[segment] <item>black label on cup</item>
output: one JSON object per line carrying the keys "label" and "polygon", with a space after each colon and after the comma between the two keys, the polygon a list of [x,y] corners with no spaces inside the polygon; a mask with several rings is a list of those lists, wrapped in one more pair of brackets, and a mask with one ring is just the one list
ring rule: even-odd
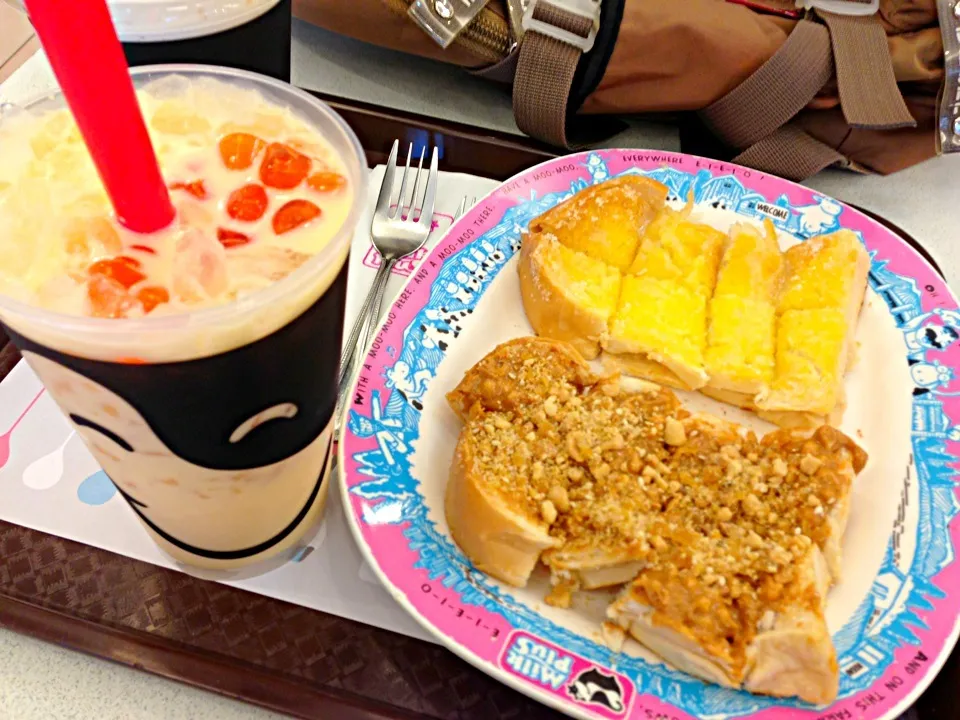
{"label": "black label on cup", "polygon": [[[341,346],[347,264],[321,298],[292,322],[260,340],[225,353],[194,360],[153,364],[131,364],[83,359],[40,344],[8,328],[9,337],[19,349],[52,360],[107,389],[131,405],[158,438],[175,455],[192,464],[216,470],[240,470],[263,467],[284,460],[304,449],[320,435],[333,415],[336,399],[336,380]],[[113,441],[137,453],[146,450],[120,430],[68,407],[62,408],[76,423],[112,436]],[[55,387],[51,393],[59,401]]]}
{"label": "black label on cup", "polygon": [[149,506],[135,498],[118,486],[118,491],[141,521],[162,539],[183,551],[202,557],[215,560],[235,560],[253,557],[281,543],[303,523],[317,499],[330,462],[330,454],[331,438],[326,445],[324,452],[324,461],[309,496],[286,526],[273,536],[255,544],[241,548],[226,550],[213,550],[193,545],[175,536],[154,522],[149,515]]}
{"label": "black label on cup", "polygon": [[[267,552],[300,528],[317,501],[330,462],[331,430],[336,400],[336,382],[342,333],[347,271],[346,263],[331,286],[312,306],[282,328],[260,340],[225,353],[189,361],[149,364],[109,362],[80,358],[40,344],[8,328],[8,334],[87,442],[95,451],[130,508],[160,537],[183,551],[214,560],[238,560]],[[215,532],[221,519],[239,511],[232,490],[243,493],[270,483],[275,464],[298,456],[309,477],[295,477],[296,487],[285,486],[280,497],[299,498],[293,507],[278,502],[260,513],[264,529],[251,533],[240,531],[236,547],[203,548],[192,541],[193,527],[165,528],[150,507],[161,498],[168,512],[172,504],[163,487],[176,488],[177,503],[191,504],[191,515]]]}

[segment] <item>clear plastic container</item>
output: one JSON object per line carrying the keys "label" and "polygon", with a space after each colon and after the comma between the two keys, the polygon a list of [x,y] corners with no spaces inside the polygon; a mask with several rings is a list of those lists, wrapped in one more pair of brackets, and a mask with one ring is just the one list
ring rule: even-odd
{"label": "clear plastic container", "polygon": [[[125,43],[160,42],[178,41],[211,35],[233,29],[261,16],[278,4],[278,0],[109,0],[108,5],[119,38]],[[23,0],[6,0],[9,4],[26,13]]]}
{"label": "clear plastic container", "polygon": [[[266,103],[285,107],[307,122],[341,157],[353,195],[346,221],[320,251],[283,279],[229,304],[169,316],[132,319],[103,319],[58,314],[0,296],[0,322],[161,548],[183,564],[224,570],[254,563],[296,547],[319,518],[327,486],[346,283],[345,263],[361,205],[366,197],[367,167],[356,135],[330,107],[301,90],[272,79],[238,70],[192,64],[139,67],[131,72],[136,87],[173,74],[193,80],[207,77],[258,91]],[[28,103],[31,110],[63,107],[63,98],[56,93]]]}
{"label": "clear plastic container", "polygon": [[[140,87],[168,75],[181,75],[188,78],[209,77],[259,91],[267,101],[289,108],[310,123],[344,159],[354,195],[354,205],[347,220],[326,248],[282,281],[232,304],[171,317],[154,317],[121,321],[71,316],[49,312],[0,296],[0,321],[36,340],[83,357],[107,360],[135,356],[155,362],[182,360],[225,351],[265,336],[298,315],[316,299],[334,279],[345,261],[366,190],[367,170],[363,150],[351,129],[329,106],[305,92],[274,79],[235,69],[194,65],[161,65],[131,69],[135,86]],[[33,110],[56,109],[66,106],[62,96],[57,92],[23,104],[24,108]]]}

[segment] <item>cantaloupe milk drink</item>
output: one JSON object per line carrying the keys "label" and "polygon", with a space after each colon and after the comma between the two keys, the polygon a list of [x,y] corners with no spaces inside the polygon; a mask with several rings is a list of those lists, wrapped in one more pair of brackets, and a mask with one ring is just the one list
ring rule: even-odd
{"label": "cantaloupe milk drink", "polygon": [[154,66],[132,71],[138,97],[176,213],[173,225],[152,234],[137,234],[118,222],[73,119],[57,95],[3,113],[0,126],[0,322],[159,547],[180,563],[230,570],[291,551],[317,524],[324,504],[330,468],[337,370],[341,341],[349,244],[365,189],[366,168],[356,136],[328,106],[289,85],[244,72],[201,66]]}

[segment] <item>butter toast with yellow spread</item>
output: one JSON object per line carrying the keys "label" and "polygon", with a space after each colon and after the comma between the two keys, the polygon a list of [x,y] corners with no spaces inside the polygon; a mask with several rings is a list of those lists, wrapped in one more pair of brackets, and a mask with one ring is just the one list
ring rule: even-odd
{"label": "butter toast with yellow spread", "polygon": [[632,264],[647,225],[655,219],[665,204],[668,189],[660,183],[639,175],[631,174],[617,177],[584,189],[531,221],[528,234],[553,237],[572,250],[581,252],[619,270],[625,270]]}
{"label": "butter toast with yellow spread", "polygon": [[752,410],[755,396],[769,388],[774,372],[775,328],[776,304],[783,262],[775,229],[768,219],[762,232],[753,225],[742,223],[732,226],[723,255],[713,296],[710,300],[705,362],[709,382],[701,391],[708,396]]}
{"label": "butter toast with yellow spread", "polygon": [[604,362],[607,367],[682,389],[698,389],[706,384],[708,377],[704,363],[704,352],[706,348],[707,305],[712,294],[725,238],[724,234],[708,225],[690,221],[690,205],[680,211],[665,207],[647,229],[621,285],[621,294],[607,334],[602,343],[605,351]]}
{"label": "butter toast with yellow spread", "polygon": [[520,251],[519,272],[522,299],[527,317],[539,335],[570,343],[587,359],[595,359],[600,353],[600,341],[616,308],[621,286],[621,274],[616,268],[581,252],[569,248],[550,235],[536,233],[526,236]]}
{"label": "butter toast with yellow spread", "polygon": [[811,427],[840,421],[844,407],[843,383],[865,288],[869,259],[857,236],[847,230],[811,239],[783,253],[770,220],[762,228],[739,222],[726,234],[691,218],[692,203],[678,211],[664,205],[666,189],[651,180],[631,174],[590,187],[532,221],[519,256],[521,298],[532,326],[539,335],[573,344],[587,360],[601,355],[605,368],[675,388],[697,391],[721,401],[743,407],[782,427]]}
{"label": "butter toast with yellow spread", "polygon": [[804,427],[838,421],[845,406],[843,382],[849,361],[853,354],[858,317],[864,298],[870,261],[864,246],[853,232],[842,230],[831,234],[812,238],[787,250],[785,254],[785,272],[777,307],[775,367],[769,390],[758,395],[756,401],[759,415],[779,425]]}

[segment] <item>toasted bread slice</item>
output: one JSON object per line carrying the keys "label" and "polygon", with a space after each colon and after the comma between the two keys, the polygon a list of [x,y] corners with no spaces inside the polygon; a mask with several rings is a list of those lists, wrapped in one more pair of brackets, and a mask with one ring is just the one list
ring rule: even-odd
{"label": "toasted bread slice", "polygon": [[[474,435],[473,440],[461,439],[460,464],[494,479],[504,468],[477,464],[477,458],[507,466],[514,503],[530,502],[527,514],[532,517],[556,485],[563,489],[572,508],[560,507],[556,528],[561,530],[566,544],[550,554],[558,569],[567,570],[588,566],[573,557],[579,553],[596,558],[616,554],[617,548],[596,554],[597,546],[580,544],[591,534],[583,528],[620,527],[639,521],[650,508],[638,509],[646,479],[654,478],[657,484],[675,472],[693,480],[719,472],[752,485],[733,489],[746,495],[776,489],[777,511],[805,519],[804,531],[820,543],[832,568],[839,564],[826,540],[842,535],[846,509],[828,530],[822,530],[824,512],[817,513],[817,506],[841,507],[845,492],[865,461],[865,455],[844,434],[825,426],[813,432],[779,430],[758,441],[735,424],[703,415],[689,416],[671,391],[649,384],[640,385],[637,391],[624,392],[615,377],[597,382],[582,359],[567,346],[534,337],[506,342],[474,366],[448,398]],[[476,451],[485,442],[498,449],[479,456]],[[590,491],[582,503],[575,502],[581,486]],[[490,487],[504,490],[506,481],[500,479]],[[485,441],[477,429],[482,426],[490,441]]]}
{"label": "toasted bread slice", "polygon": [[752,225],[738,224],[733,226],[720,268],[714,294],[709,304],[709,323],[705,361],[710,388],[716,391],[714,397],[723,397],[729,392],[740,401],[733,404],[749,407],[753,405],[753,396],[767,389],[774,376],[774,350],[776,295],[782,267],[782,257],[775,230],[769,220],[763,233]]}
{"label": "toasted bread slice", "polygon": [[522,494],[511,493],[512,456],[507,455],[522,444],[522,439],[515,436],[516,427],[508,422],[496,428],[497,444],[492,444],[482,420],[463,427],[456,449],[445,498],[445,513],[453,538],[478,569],[514,586],[524,587],[544,550],[560,545],[563,540],[551,536],[549,523],[544,520],[537,505],[528,501],[529,496],[525,486]]}
{"label": "toasted bread slice", "polygon": [[550,235],[569,248],[583,253],[621,270],[629,267],[633,261],[645,228],[664,206],[668,190],[664,185],[648,178],[636,175],[625,175],[586,188],[532,221],[529,228],[530,234]]}
{"label": "toasted bread slice", "polygon": [[[557,586],[569,589],[623,584],[634,576],[637,562],[650,548],[642,538],[644,519],[636,503],[644,500],[637,490],[636,474],[642,469],[641,455],[664,453],[662,438],[666,417],[682,412],[677,397],[652,383],[640,385],[637,392],[621,396],[617,378],[598,379],[569,346],[540,339],[525,339],[503,344],[470,370],[458,387],[447,398],[466,424],[461,433],[447,490],[446,511],[452,534],[470,558],[489,573],[509,583],[524,584],[541,552]],[[533,387],[542,395],[534,402],[527,394]],[[551,601],[565,603],[559,594]]]}
{"label": "toasted bread slice", "polygon": [[713,291],[725,236],[714,228],[688,219],[689,206],[680,212],[666,207],[648,227],[627,275],[623,278],[618,306],[610,322],[610,331],[601,343],[609,356],[604,363],[633,375],[683,389],[697,389],[706,384],[708,378],[704,364],[707,304]]}
{"label": "toasted bread slice", "polygon": [[559,387],[571,393],[599,381],[584,359],[571,345],[535,337],[519,337],[501,344],[468,370],[456,388],[447,394],[447,401],[460,419],[466,422],[474,404],[487,411],[518,411],[530,407],[538,407]]}
{"label": "toasted bread slice", "polygon": [[666,424],[688,415],[672,392],[650,383],[642,383],[629,393],[621,391],[616,381],[607,381],[602,387],[594,388],[558,409],[555,415],[565,444],[558,461],[567,468],[566,503],[561,496],[557,519],[552,531],[564,539],[563,544],[544,553],[541,559],[551,571],[554,584],[561,590],[550,599],[557,604],[564,604],[562,589],[590,589],[620,585],[632,579],[643,565],[650,551],[647,535],[648,516],[652,509],[638,486],[638,477],[647,465],[661,466],[670,453],[664,439]]}
{"label": "toasted bread slice", "polygon": [[704,365],[703,353],[705,348],[707,298],[683,283],[646,276],[628,276],[623,277],[618,305],[610,323],[610,329],[602,343],[606,352],[615,355],[638,355],[650,362],[662,365],[668,372],[657,370],[641,376],[666,383],[671,374],[679,378],[681,388],[697,389],[705,385],[708,378]]}
{"label": "toasted bread slice", "polygon": [[[601,359],[605,371],[612,373],[618,373],[636,378],[642,378],[657,384],[684,390],[695,390],[692,386],[665,365],[643,354],[637,353],[623,353],[615,354],[608,352],[603,352]],[[695,374],[693,382],[699,382],[700,376]]]}
{"label": "toasted bread slice", "polygon": [[[852,481],[865,465],[866,454],[840,432],[824,426],[813,432],[777,430],[756,443],[730,423],[695,415],[683,422],[690,441],[681,447],[669,466],[682,472],[669,475],[686,486],[669,501],[663,515],[648,519],[648,532],[657,550],[632,584],[610,608],[607,614],[641,643],[682,670],[715,683],[778,696],[797,696],[818,704],[835,698],[838,684],[836,658],[824,617],[825,598],[832,581],[839,577],[841,540],[847,519]],[[682,470],[700,469],[693,487],[687,486]]]}
{"label": "toasted bread slice", "polygon": [[777,335],[774,378],[768,391],[759,393],[755,401],[761,416],[784,426],[809,426],[838,420],[842,414],[844,401],[843,379],[853,353],[858,316],[865,294],[869,257],[857,236],[847,230],[811,239],[787,250],[785,281],[778,300]]}
{"label": "toasted bread slice", "polygon": [[671,391],[643,384],[638,392],[623,392],[616,377],[593,383],[580,355],[561,344],[537,338],[507,342],[478,363],[449,397],[457,412],[468,407],[447,490],[446,514],[454,539],[477,566],[509,583],[524,585],[539,559],[550,568],[554,590],[546,601],[566,606],[573,590],[618,585],[635,576],[628,589],[610,608],[609,615],[641,642],[677,666],[707,680],[759,692],[825,702],[837,694],[837,663],[824,620],[824,598],[832,579],[839,577],[841,539],[846,525],[852,481],[866,464],[866,453],[835,428],[775,431],[760,439],[733,423],[704,415],[689,415]]}
{"label": "toasted bread slice", "polygon": [[623,176],[585,189],[531,222],[519,263],[522,299],[533,328],[545,337],[572,343],[587,360],[601,355],[606,368],[683,390],[700,390],[710,397],[751,410],[781,427],[812,427],[841,420],[843,411],[843,379],[855,356],[853,339],[870,259],[856,235],[846,230],[811,239],[782,253],[773,224],[766,220],[763,232],[751,225],[736,224],[728,235],[691,219],[693,204],[677,211],[665,205],[665,187],[640,176]]}
{"label": "toasted bread slice", "polygon": [[847,229],[812,238],[785,251],[786,270],[785,279],[778,301],[778,311],[838,308],[850,321],[857,316],[863,301],[870,261],[866,250],[855,234]]}
{"label": "toasted bread slice", "polygon": [[836,407],[841,392],[844,373],[849,353],[849,336],[852,330],[845,316],[838,309],[787,310],[777,320],[776,365],[775,377],[768,394],[758,400],[758,407],[762,410],[801,412],[824,418]]}
{"label": "toasted bread slice", "polygon": [[727,239],[725,234],[709,225],[691,220],[692,203],[679,210],[665,207],[647,228],[633,261],[626,273],[635,275],[651,277],[684,285],[708,300],[713,293],[723,249]]}
{"label": "toasted bread slice", "polygon": [[587,359],[596,358],[600,352],[600,340],[616,307],[620,291],[620,274],[617,269],[581,252],[569,249],[549,234],[533,233],[525,236],[518,265],[522,300],[528,318],[535,331],[541,336],[570,343]]}
{"label": "toasted bread slice", "polygon": [[[732,688],[742,687],[750,692],[785,697],[797,696],[810,703],[825,704],[836,698],[839,684],[836,655],[826,623],[823,610],[829,579],[822,553],[816,545],[808,545],[795,561],[795,575],[783,591],[784,599],[749,608],[746,614],[755,628],[747,633],[732,615],[706,605],[702,586],[689,587],[679,582],[653,579],[653,573],[643,574],[608,610],[609,617],[643,645],[680,670],[710,682]],[[657,609],[657,600],[651,600],[651,594],[667,596],[674,609],[689,608],[688,612],[716,622],[714,627],[695,627]],[[719,632],[729,633],[721,638]]]}

